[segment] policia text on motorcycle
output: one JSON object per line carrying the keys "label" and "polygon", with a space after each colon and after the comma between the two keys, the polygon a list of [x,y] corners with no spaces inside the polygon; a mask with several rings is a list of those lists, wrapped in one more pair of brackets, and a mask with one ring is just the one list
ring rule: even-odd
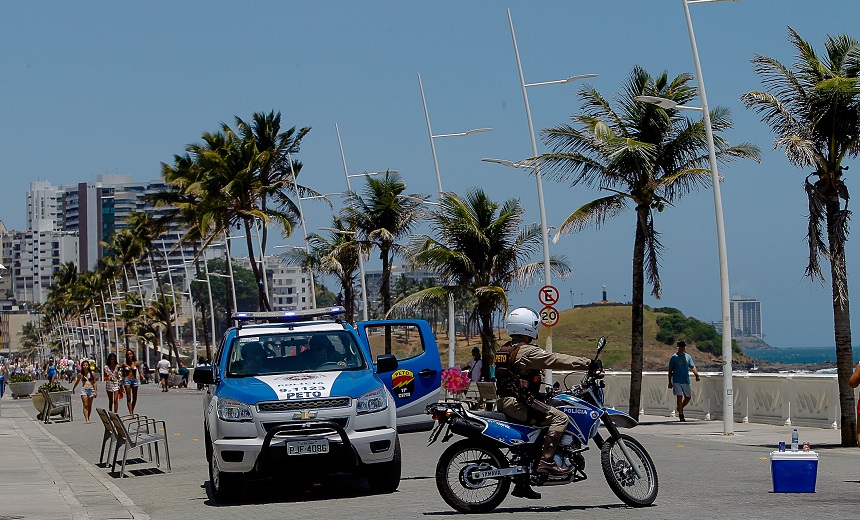
{"label": "policia text on motorcycle", "polygon": [[[537,469],[537,473],[546,473],[556,476],[566,476],[570,470],[558,466],[554,460],[555,453],[568,421],[567,415],[544,402],[540,393],[542,389],[542,369],[571,370],[589,368],[591,361],[586,358],[548,352],[530,343],[538,337],[539,316],[530,308],[518,308],[511,312],[506,321],[506,330],[512,339],[497,350],[495,361],[495,371],[500,402],[499,410],[516,421],[539,426],[549,426],[544,441],[542,456]],[[540,498],[540,494],[534,491],[524,482],[517,482],[511,495],[526,498]]]}

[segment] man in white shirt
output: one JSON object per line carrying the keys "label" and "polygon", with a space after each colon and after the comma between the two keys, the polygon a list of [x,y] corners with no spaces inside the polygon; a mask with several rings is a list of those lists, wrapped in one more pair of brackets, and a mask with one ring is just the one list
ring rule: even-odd
{"label": "man in white shirt", "polygon": [[159,375],[160,380],[162,388],[162,392],[168,392],[168,382],[170,374],[170,370],[171,366],[167,355],[163,355],[162,359],[157,363],[156,368]]}

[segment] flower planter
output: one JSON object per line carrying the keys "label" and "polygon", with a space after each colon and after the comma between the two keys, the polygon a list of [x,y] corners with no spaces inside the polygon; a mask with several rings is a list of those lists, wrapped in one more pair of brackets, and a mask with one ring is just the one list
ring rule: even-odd
{"label": "flower planter", "polygon": [[9,389],[14,399],[22,398],[26,398],[30,396],[33,392],[35,388],[36,382],[34,381],[27,382],[17,382],[13,383],[11,382],[7,383]]}

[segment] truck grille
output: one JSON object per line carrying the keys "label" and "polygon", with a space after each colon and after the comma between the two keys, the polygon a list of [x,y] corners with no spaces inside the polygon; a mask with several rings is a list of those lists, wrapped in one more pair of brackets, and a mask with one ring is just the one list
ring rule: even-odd
{"label": "truck grille", "polygon": [[[329,434],[334,432],[331,429],[326,427],[317,428],[311,427],[309,428],[305,428],[299,432],[289,433],[281,433],[280,435],[299,435],[320,434],[318,433]],[[346,417],[339,417],[337,418],[324,418],[318,420],[334,423],[346,430],[350,419]],[[274,427],[284,424],[290,424],[288,423],[278,422],[262,423],[263,428],[268,432]],[[312,425],[314,421],[310,421]]]}
{"label": "truck grille", "polygon": [[350,406],[352,400],[348,397],[340,397],[336,398],[329,398],[294,401],[275,401],[258,403],[257,408],[259,412],[288,412],[292,411],[316,409],[345,407]]}

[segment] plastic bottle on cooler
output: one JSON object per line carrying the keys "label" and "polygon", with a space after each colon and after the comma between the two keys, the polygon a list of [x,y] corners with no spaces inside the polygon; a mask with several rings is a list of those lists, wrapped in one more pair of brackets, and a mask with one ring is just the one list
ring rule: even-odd
{"label": "plastic bottle on cooler", "polygon": [[799,439],[798,435],[798,431],[795,427],[792,434],[791,449],[792,452],[797,452],[798,450]]}

